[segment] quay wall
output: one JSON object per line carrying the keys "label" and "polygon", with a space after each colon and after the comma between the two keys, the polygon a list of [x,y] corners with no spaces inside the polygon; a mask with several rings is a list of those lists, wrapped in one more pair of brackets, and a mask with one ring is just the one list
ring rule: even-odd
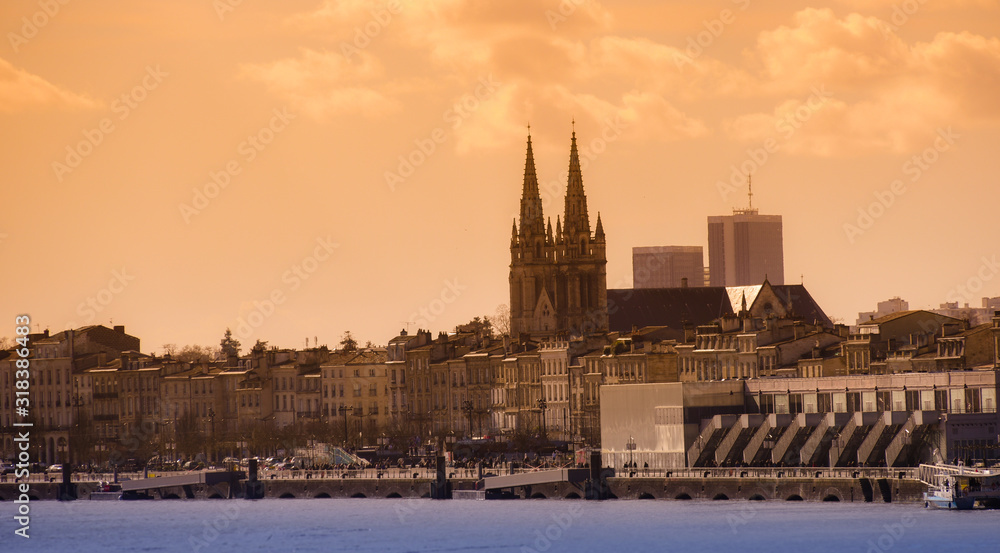
{"label": "quay wall", "polygon": [[[894,503],[919,503],[926,488],[920,481],[911,479],[857,478],[673,477],[607,478],[606,489],[610,498],[627,499],[705,499],[709,500],[824,501]],[[428,479],[317,478],[299,479],[261,480],[264,498],[324,498],[328,497],[401,498],[430,497],[432,480]],[[245,481],[240,481],[231,491],[227,483],[168,488],[151,492],[154,499],[198,499],[243,497]],[[557,498],[572,499],[586,497],[584,484],[560,482],[510,489],[515,497],[527,499]],[[54,500],[59,498],[59,484],[33,481],[30,485],[29,497],[33,500]],[[19,495],[16,483],[0,483],[0,502],[13,501]],[[76,482],[77,497],[85,501],[100,485],[96,482]],[[475,479],[450,479],[453,489],[475,489]]]}

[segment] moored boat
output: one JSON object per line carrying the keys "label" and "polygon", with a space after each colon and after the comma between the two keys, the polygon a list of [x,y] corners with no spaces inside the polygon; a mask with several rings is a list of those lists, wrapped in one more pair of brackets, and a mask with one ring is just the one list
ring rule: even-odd
{"label": "moored boat", "polygon": [[946,509],[967,510],[975,508],[1000,508],[1000,468],[975,468],[958,465],[920,465],[920,478],[928,487],[928,491],[924,493],[925,505]]}

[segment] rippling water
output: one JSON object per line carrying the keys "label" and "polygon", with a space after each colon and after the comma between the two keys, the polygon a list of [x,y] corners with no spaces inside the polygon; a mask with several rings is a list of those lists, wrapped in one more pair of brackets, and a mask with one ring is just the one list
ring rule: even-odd
{"label": "rippling water", "polygon": [[835,551],[887,552],[1000,551],[1000,511],[952,512],[925,509],[920,505],[722,501],[616,501],[594,502],[579,500],[435,501],[427,499],[273,499],[256,501],[234,500],[195,500],[115,502],[32,502],[30,540],[15,536],[11,502],[0,504],[3,513],[0,551],[70,551],[74,553],[117,551],[360,551],[385,552],[460,551],[508,552],[673,551],[719,551],[737,546],[739,552],[797,553]]}

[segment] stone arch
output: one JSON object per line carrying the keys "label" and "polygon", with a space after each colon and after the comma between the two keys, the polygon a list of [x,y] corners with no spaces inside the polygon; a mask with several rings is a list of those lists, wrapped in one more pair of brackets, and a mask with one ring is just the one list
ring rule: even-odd
{"label": "stone arch", "polygon": [[330,494],[326,492],[319,492],[313,497],[315,498],[326,499],[331,498]]}
{"label": "stone arch", "polygon": [[543,493],[539,492],[535,492],[537,493],[533,493],[530,497],[530,499],[546,499],[546,497]]}
{"label": "stone arch", "polygon": [[837,495],[833,494],[829,494],[825,496],[824,496],[822,500],[824,502],[840,502],[841,500]]}
{"label": "stone arch", "polygon": [[763,495],[759,493],[755,493],[748,498],[748,500],[753,501],[763,501],[767,499],[763,496]]}
{"label": "stone arch", "polygon": [[162,499],[170,500],[179,499],[180,499],[179,495],[174,493],[168,493],[164,495],[163,494]]}
{"label": "stone arch", "polygon": [[715,500],[727,500],[730,498],[725,494],[720,492],[715,495],[712,499]]}
{"label": "stone arch", "polygon": [[574,492],[570,492],[563,498],[568,499],[581,499],[581,497],[578,493]]}
{"label": "stone arch", "polygon": [[388,498],[392,498],[394,499],[403,497],[399,494],[400,493],[395,492],[391,492],[385,497]]}
{"label": "stone arch", "polygon": [[213,492],[208,495],[208,499],[223,499],[223,497],[220,493],[216,492]]}
{"label": "stone arch", "polygon": [[367,497],[364,493],[360,492],[356,492],[349,497],[354,498],[367,498]]}
{"label": "stone arch", "polygon": [[657,499],[652,494],[647,492],[644,492],[638,495],[638,499],[643,500]]}
{"label": "stone arch", "polygon": [[679,500],[691,500],[692,496],[687,493],[683,492],[682,492],[677,495],[676,495],[674,499]]}
{"label": "stone arch", "polygon": [[295,499],[295,495],[290,492],[285,492],[279,496],[279,498],[284,499]]}
{"label": "stone arch", "polygon": [[792,494],[786,498],[786,501],[804,501],[803,497],[797,494]]}

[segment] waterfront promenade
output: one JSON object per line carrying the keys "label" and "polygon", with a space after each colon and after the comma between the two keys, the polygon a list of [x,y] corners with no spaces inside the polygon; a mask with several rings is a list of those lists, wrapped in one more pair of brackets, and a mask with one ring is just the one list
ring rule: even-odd
{"label": "waterfront promenade", "polygon": [[[609,498],[634,499],[784,500],[863,502],[921,502],[925,487],[917,478],[917,469],[853,468],[684,468],[671,470],[638,469],[613,475],[611,469],[604,469],[606,490]],[[265,498],[386,497],[414,498],[429,497],[435,471],[425,468],[367,469],[354,470],[293,470],[261,471],[259,478]],[[585,485],[569,482],[555,482],[510,489],[510,497],[539,499],[546,498],[574,499],[585,497]],[[193,486],[190,490],[165,490],[154,497],[163,499],[243,497],[244,480],[230,490],[227,484]],[[444,473],[453,490],[475,490],[481,486],[478,468],[449,468]],[[114,481],[112,473],[75,473],[72,479],[80,499],[87,499],[91,492],[99,490],[101,483]],[[58,499],[58,480],[53,475],[35,474],[29,480],[32,499]],[[0,482],[0,500],[9,501],[15,497],[16,485],[8,474],[7,482]],[[482,470],[482,476],[529,473],[540,469],[513,468]],[[142,473],[119,473],[118,481],[142,479]],[[185,472],[165,472],[164,476],[181,475]]]}

